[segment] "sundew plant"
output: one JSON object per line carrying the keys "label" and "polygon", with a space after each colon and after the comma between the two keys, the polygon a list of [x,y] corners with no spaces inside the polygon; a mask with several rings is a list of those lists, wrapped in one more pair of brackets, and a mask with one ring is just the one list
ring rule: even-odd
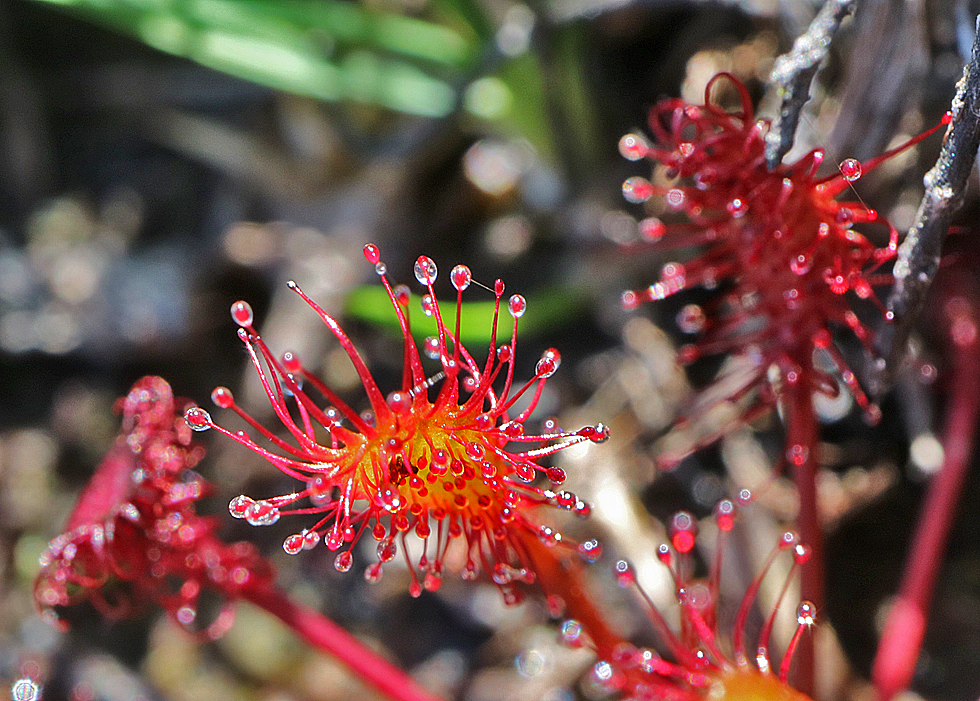
{"label": "sundew plant", "polygon": [[492,3],[485,0],[121,3],[18,0],[0,11],[5,96],[0,105],[0,360],[6,411],[0,413],[0,674],[16,700],[251,699],[809,701],[977,699],[980,601],[974,445],[980,394],[980,283],[975,246],[974,156],[980,146],[980,42],[969,2],[914,8],[861,0],[814,3]]}

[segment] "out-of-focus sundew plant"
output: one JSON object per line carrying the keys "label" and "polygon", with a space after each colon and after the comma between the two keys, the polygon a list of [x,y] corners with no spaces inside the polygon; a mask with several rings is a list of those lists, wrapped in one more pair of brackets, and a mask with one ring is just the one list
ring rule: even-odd
{"label": "out-of-focus sundew plant", "polygon": [[[976,178],[935,201],[964,198],[929,298],[903,317],[896,353],[883,332],[891,282],[890,224],[901,236],[915,223],[924,181],[945,137],[934,135],[854,178],[854,169],[944,120],[973,44],[977,0],[839,0],[824,41],[806,33],[822,2],[683,0],[9,0],[0,5],[0,678],[17,699],[370,699],[370,681],[289,632],[291,606],[334,621],[362,641],[360,660],[387,658],[435,697],[473,701],[632,698],[703,698],[725,679],[730,693],[779,693],[782,660],[788,677],[819,701],[867,699],[899,688],[911,675],[909,697],[956,701],[980,694],[980,550],[975,469],[950,486],[962,506],[935,506],[938,525],[916,528],[916,513],[949,455],[969,454],[974,427],[977,313]],[[791,323],[765,333],[753,305],[780,301],[704,271],[712,249],[760,246],[738,206],[723,226],[701,207],[671,205],[670,191],[708,192],[711,174],[670,168],[665,148],[638,164],[619,155],[622,135],[672,132],[682,155],[705,109],[720,121],[776,117],[786,93],[777,62],[802,34],[811,38],[795,55],[825,53],[800,116],[786,114],[775,133],[789,135],[793,150],[765,151],[770,170],[824,149],[823,177],[846,205],[826,205],[876,222],[835,221],[834,235],[883,260],[827,261],[875,292],[841,288],[841,307],[795,345]],[[164,487],[195,498],[155,510],[141,481],[114,486],[133,506],[142,542],[169,544],[134,560],[151,563],[249,540],[248,561],[274,564],[276,594],[218,583],[213,564],[185,560],[166,577],[132,577],[99,528],[126,520],[126,504],[68,518],[102,458],[144,446],[126,402],[111,408],[144,375],[162,376],[172,386],[177,412],[196,402],[243,442],[283,452],[255,426],[304,442],[283,471],[215,431],[170,439],[204,481],[167,473]],[[374,437],[366,409],[394,411],[381,424],[397,438],[401,411],[412,408],[413,445],[371,443],[367,472],[391,470],[416,513],[380,502],[347,516],[337,483],[305,517],[260,518],[262,529],[228,516],[229,499],[298,494],[295,460],[332,478],[327,459],[344,434],[305,393],[350,405],[344,421]],[[556,505],[511,528],[509,487],[494,491],[497,540],[468,502],[453,537],[431,516],[431,546],[405,542],[444,502],[418,493],[443,472],[430,459],[478,444],[463,491],[478,501],[486,451],[500,458],[486,470],[510,470],[509,455],[530,451],[525,503]],[[791,346],[814,383],[813,496],[800,497],[791,474],[777,474],[795,411],[783,399],[788,369],[765,352]],[[794,532],[801,507],[823,538],[820,602],[802,606],[796,570],[812,560]],[[952,527],[936,584],[902,575],[911,540]],[[457,365],[485,403],[459,418],[451,388],[437,429],[423,415]],[[395,285],[414,280],[420,255],[439,262],[440,320]],[[697,261],[698,280],[626,311],[623,291],[649,289],[683,261]],[[240,596],[233,626],[209,638],[207,588]],[[45,603],[71,625],[57,630],[39,615],[32,596],[41,559],[48,564]],[[534,413],[494,404],[511,374],[515,393],[529,380]],[[419,376],[405,373],[407,336],[438,361]],[[711,345],[711,320],[735,319],[725,338],[755,338],[755,346]],[[922,653],[905,660],[901,643],[913,618],[924,632]],[[251,308],[241,344],[227,309],[244,298]],[[261,348],[301,358],[311,380],[296,386],[293,367]],[[136,605],[125,620],[106,619],[121,591]],[[383,284],[362,252],[369,241],[383,251]],[[459,318],[450,270],[468,265]],[[468,565],[458,543],[475,543],[490,566]],[[509,341],[516,294],[520,353],[499,352]],[[206,401],[217,385],[216,402],[240,406],[253,427]],[[543,439],[533,446],[504,440],[515,427]],[[99,572],[72,570],[73,542]],[[454,575],[432,581],[434,546]],[[774,189],[759,200],[774,221],[781,201]],[[285,284],[291,279],[319,307],[320,318]],[[256,376],[247,350],[262,358],[268,392]],[[525,593],[523,604],[506,605],[501,588]],[[499,314],[496,361],[485,356]],[[558,348],[562,368],[538,365]],[[341,321],[344,333],[331,333],[319,319]],[[165,534],[152,523],[177,513]],[[948,168],[927,180],[946,188]],[[377,541],[363,525],[388,528]],[[884,371],[867,350],[887,356]]]}

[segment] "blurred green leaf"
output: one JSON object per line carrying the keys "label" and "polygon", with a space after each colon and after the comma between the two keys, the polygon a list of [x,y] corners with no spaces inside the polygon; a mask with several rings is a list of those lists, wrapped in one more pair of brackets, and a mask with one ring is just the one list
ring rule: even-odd
{"label": "blurred green leaf", "polygon": [[334,0],[60,0],[36,0],[66,8],[79,17],[129,35],[161,51],[187,58],[214,69],[280,90],[324,100],[355,100],[421,116],[442,117],[455,108],[456,98],[452,85],[471,64],[478,50],[473,41],[449,27],[419,19],[370,10],[356,4]]}
{"label": "blurred green leaf", "polygon": [[[577,316],[585,302],[584,298],[564,288],[551,288],[540,292],[528,300],[527,309],[519,324],[519,336],[539,336],[569,323],[570,319]],[[367,285],[355,289],[347,298],[345,314],[390,331],[399,332],[398,320],[386,291],[376,285]],[[489,344],[495,304],[491,301],[479,302],[463,302],[460,314],[460,337],[463,344]],[[418,340],[437,335],[437,326],[434,318],[425,316],[421,311],[420,298],[414,294],[409,304],[412,335]],[[510,337],[512,319],[506,310],[506,297],[501,304],[501,317],[498,323],[498,343]],[[440,302],[440,307],[447,327],[454,328],[456,306],[454,302]]]}

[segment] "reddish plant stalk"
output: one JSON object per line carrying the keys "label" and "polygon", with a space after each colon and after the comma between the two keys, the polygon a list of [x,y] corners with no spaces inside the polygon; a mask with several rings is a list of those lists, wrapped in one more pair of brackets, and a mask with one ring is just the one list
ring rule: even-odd
{"label": "reddish plant stalk", "polygon": [[974,435],[980,410],[980,362],[980,328],[974,294],[957,292],[948,295],[942,309],[944,332],[950,342],[952,388],[943,443],[944,456],[941,470],[930,483],[903,575],[900,590],[889,613],[873,666],[872,678],[882,701],[887,701],[909,686],[920,653],[933,593],[974,448]]}
{"label": "reddish plant stalk", "polygon": [[[825,597],[825,574],[824,535],[819,515],[816,482],[818,468],[816,451],[818,443],[818,427],[813,404],[813,397],[816,392],[807,372],[803,371],[797,381],[786,393],[786,422],[787,428],[785,461],[790,464],[798,491],[800,504],[797,523],[801,539],[811,548],[811,557],[801,568],[801,596],[815,604],[819,613],[823,608]],[[795,686],[812,697],[814,690],[814,652],[812,639],[808,637],[802,641],[796,655]]]}
{"label": "reddish plant stalk", "polygon": [[317,649],[325,652],[341,662],[362,681],[393,701],[439,701],[439,698],[422,687],[412,677],[366,646],[353,635],[331,620],[313,609],[297,604],[276,587],[261,586],[248,589],[242,597],[284,622],[290,629]]}

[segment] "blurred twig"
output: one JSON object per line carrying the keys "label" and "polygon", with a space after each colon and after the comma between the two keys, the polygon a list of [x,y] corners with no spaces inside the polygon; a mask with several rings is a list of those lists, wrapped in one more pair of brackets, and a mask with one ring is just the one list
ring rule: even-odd
{"label": "blurred twig", "polygon": [[[930,285],[938,270],[942,246],[953,215],[962,203],[966,186],[980,143],[980,30],[975,36],[970,62],[965,65],[951,105],[952,120],[937,162],[923,178],[925,191],[913,224],[899,250],[893,273],[895,284],[887,301],[887,318],[893,322],[883,328],[877,339],[876,348],[879,358],[872,371],[871,390],[879,395],[889,387],[905,353],[910,332],[921,308]],[[980,17],[976,27],[980,29]]]}
{"label": "blurred twig", "polygon": [[805,32],[796,39],[790,52],[779,57],[776,61],[770,79],[776,86],[781,102],[779,112],[774,119],[770,130],[766,136],[766,159],[770,168],[774,168],[792,147],[801,112],[809,97],[809,88],[820,64],[827,53],[831,39],[845,17],[853,11],[857,0],[828,0]]}

